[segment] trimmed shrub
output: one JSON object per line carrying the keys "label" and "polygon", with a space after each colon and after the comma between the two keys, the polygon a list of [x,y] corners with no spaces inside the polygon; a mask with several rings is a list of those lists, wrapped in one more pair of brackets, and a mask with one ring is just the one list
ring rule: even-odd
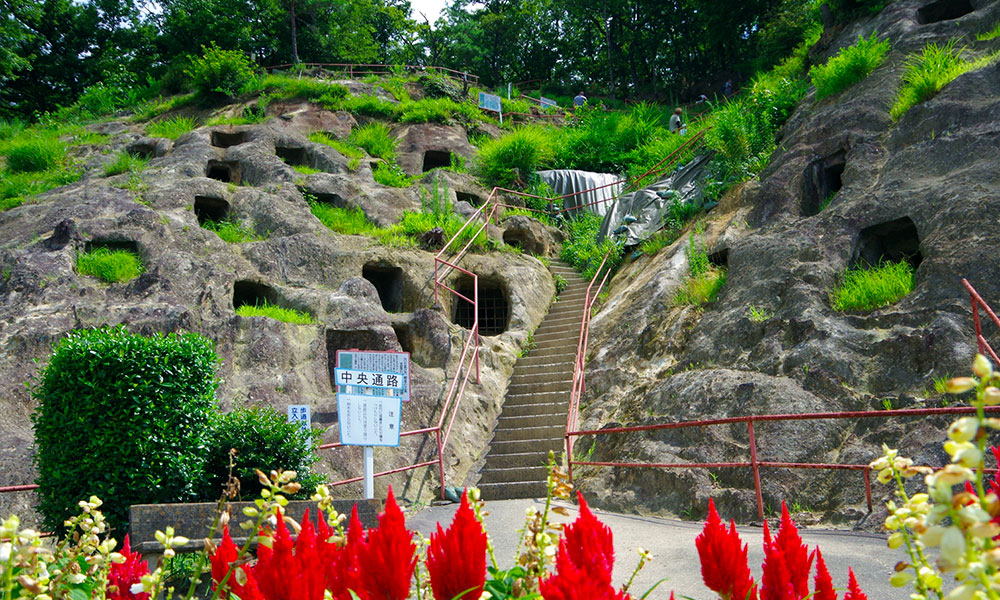
{"label": "trimmed shrub", "polygon": [[811,68],[809,74],[816,89],[816,98],[821,99],[835,94],[861,81],[882,64],[889,49],[889,40],[877,41],[877,34],[873,32],[869,38],[860,37],[855,45],[843,48],[837,55],[831,58],[823,65],[816,65]]}
{"label": "trimmed shrub", "polygon": [[894,303],[911,292],[914,287],[914,269],[907,261],[886,262],[870,268],[851,269],[845,272],[842,280],[831,294],[831,303],[834,309],[840,311],[869,311]]}
{"label": "trimmed shrub", "polygon": [[110,283],[122,282],[127,281],[139,276],[144,271],[140,258],[133,253],[125,250],[114,250],[107,248],[97,248],[89,252],[77,254],[76,267],[78,272],[83,275],[93,276]]}
{"label": "trimmed shrub", "polygon": [[187,501],[195,498],[203,475],[210,412],[215,409],[216,369],[218,360],[211,342],[197,334],[139,336],[121,327],[74,331],[56,343],[51,361],[40,374],[32,393],[38,407],[32,417],[35,434],[39,507],[46,528],[61,530],[64,520],[78,512],[78,502],[94,494],[103,499],[105,513],[111,526],[121,532],[126,524],[128,507],[133,504]]}
{"label": "trimmed shrub", "polygon": [[233,50],[222,50],[213,43],[210,47],[203,47],[203,57],[192,59],[190,68],[185,70],[185,74],[190,78],[196,91],[206,98],[234,98],[240,94],[243,89],[254,82],[255,76],[253,68],[249,60],[241,51]]}
{"label": "trimmed shrub", "polygon": [[312,471],[312,465],[320,460],[316,453],[323,430],[319,429],[303,430],[298,423],[290,423],[287,418],[272,407],[254,406],[247,408],[239,408],[230,413],[214,417],[206,457],[206,477],[201,499],[207,501],[218,500],[229,475],[229,450],[236,449],[233,474],[240,479],[240,491],[243,498],[258,498],[262,489],[254,470],[259,469],[265,473],[275,469],[292,470],[297,473],[296,481],[303,487],[293,498],[308,498],[318,485],[325,482],[326,476]]}
{"label": "trimmed shrub", "polygon": [[7,168],[13,174],[19,173],[47,171],[56,168],[60,163],[65,153],[65,146],[57,139],[49,137],[25,137],[10,144],[7,149]]}

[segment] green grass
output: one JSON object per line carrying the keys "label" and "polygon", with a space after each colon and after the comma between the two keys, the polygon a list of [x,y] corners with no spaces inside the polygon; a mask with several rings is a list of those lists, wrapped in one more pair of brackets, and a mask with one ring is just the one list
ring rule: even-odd
{"label": "green grass", "polygon": [[1000,37],[1000,21],[990,30],[979,34],[975,37],[979,41],[986,41],[994,39]]}
{"label": "green grass", "polygon": [[549,226],[556,227],[548,213],[535,211],[522,208],[503,208],[502,219],[506,220],[508,217],[517,216],[525,216],[539,221]]}
{"label": "green grass", "polygon": [[389,161],[395,161],[395,153],[398,142],[392,135],[388,127],[380,123],[373,123],[353,129],[348,137],[348,142],[353,145],[366,151],[369,155]]}
{"label": "green grass", "polygon": [[310,78],[299,78],[282,75],[269,75],[260,82],[260,87],[265,90],[275,90],[278,98],[289,98],[300,97],[318,103],[336,103],[348,96],[348,89],[343,85]]}
{"label": "green grass", "polygon": [[361,208],[342,208],[319,202],[313,199],[308,199],[311,212],[327,227],[333,231],[348,235],[362,235],[377,237],[381,231],[378,226],[371,222]]}
{"label": "green grass", "polygon": [[762,307],[758,307],[752,304],[747,307],[747,317],[751,322],[760,323],[770,320],[774,316],[773,312]]}
{"label": "green grass", "polygon": [[234,221],[215,221],[207,219],[200,225],[204,229],[215,232],[222,240],[228,243],[238,243],[260,241],[267,238],[257,235],[252,229]]}
{"label": "green grass", "polygon": [[673,300],[675,306],[689,305],[698,306],[714,301],[725,284],[727,275],[725,270],[712,266],[706,271],[696,276],[687,277],[680,288],[676,293]]}
{"label": "green grass", "polygon": [[323,144],[333,148],[346,157],[350,159],[360,159],[364,157],[365,153],[355,146],[332,138],[328,135],[322,132],[314,132],[309,135],[308,139],[313,142]]}
{"label": "green grass", "polygon": [[869,38],[859,37],[855,45],[843,48],[823,65],[816,65],[811,68],[809,74],[816,89],[816,100],[833,95],[861,81],[882,64],[890,48],[888,40],[878,41],[877,35],[874,31]]}
{"label": "green grass", "polygon": [[9,120],[0,118],[0,141],[5,140],[19,136],[24,131],[27,126],[25,122],[18,118],[14,118]]}
{"label": "green grass", "polygon": [[316,168],[305,165],[289,165],[295,170],[300,173],[308,175],[311,174],[321,173],[326,172],[321,169]]}
{"label": "green grass", "polygon": [[24,134],[12,140],[10,144],[6,146],[7,168],[11,174],[48,171],[56,168],[61,162],[65,154],[65,145],[57,139],[52,137],[31,137]]}
{"label": "green grass", "polygon": [[144,271],[140,258],[131,252],[123,250],[113,250],[106,248],[98,248],[86,253],[78,253],[76,260],[76,269],[80,274],[96,277],[107,282],[112,283],[128,281],[137,277]]}
{"label": "green grass", "polygon": [[1000,53],[994,53],[977,59],[965,60],[965,48],[955,48],[953,40],[942,46],[935,43],[928,44],[921,53],[910,55],[902,79],[902,84],[895,102],[889,111],[892,118],[896,121],[913,106],[931,99],[947,84],[962,74],[984,67],[997,60]]}
{"label": "green grass", "polygon": [[840,311],[869,311],[894,303],[912,291],[914,286],[914,269],[907,261],[885,262],[871,268],[851,269],[845,272],[840,283],[831,293],[831,303],[834,309]]}
{"label": "green grass", "polygon": [[287,323],[298,324],[311,324],[315,322],[312,316],[305,312],[294,309],[284,308],[272,304],[266,303],[258,305],[244,305],[236,309],[236,315],[243,317],[266,317]]}
{"label": "green grass", "polygon": [[568,224],[568,234],[561,251],[561,258],[573,266],[581,275],[585,279],[591,279],[595,275],[600,264],[607,252],[611,251],[606,264],[611,270],[615,269],[622,259],[622,246],[610,239],[605,239],[599,245],[596,241],[602,220],[600,216],[590,213],[583,213],[571,220]]}
{"label": "green grass", "polygon": [[373,177],[375,181],[383,185],[400,188],[405,188],[410,186],[416,177],[422,176],[422,174],[413,177],[407,176],[395,162],[379,162],[373,172]]}
{"label": "green grass", "polygon": [[473,170],[486,184],[487,188],[494,186],[510,187],[518,177],[524,181],[537,170],[550,166],[557,152],[553,144],[556,134],[553,128],[534,126],[524,126],[516,128],[502,138],[485,140],[480,147],[478,160]]}
{"label": "green grass", "polygon": [[185,133],[193,130],[196,126],[196,122],[194,118],[177,116],[172,118],[154,122],[147,125],[146,130],[147,135],[154,137],[160,137],[174,140]]}
{"label": "green grass", "polygon": [[136,173],[141,172],[146,166],[149,160],[127,152],[122,152],[113,162],[105,166],[105,176],[109,177],[125,173]]}
{"label": "green grass", "polygon": [[144,122],[149,121],[160,115],[170,111],[194,104],[197,100],[197,95],[193,93],[176,95],[168,99],[161,98],[153,99],[138,107],[133,115],[132,120],[136,122]]}
{"label": "green grass", "polygon": [[0,211],[7,210],[23,203],[31,196],[78,180],[81,172],[66,160],[66,146],[58,138],[63,135],[73,135],[86,131],[78,127],[67,127],[55,128],[36,125],[29,127],[19,120],[9,121],[0,121],[0,155],[6,157],[7,167],[0,171]]}
{"label": "green grass", "polygon": [[662,249],[674,243],[680,236],[680,230],[671,227],[662,229],[643,241],[640,246],[641,251],[648,256],[654,256]]}

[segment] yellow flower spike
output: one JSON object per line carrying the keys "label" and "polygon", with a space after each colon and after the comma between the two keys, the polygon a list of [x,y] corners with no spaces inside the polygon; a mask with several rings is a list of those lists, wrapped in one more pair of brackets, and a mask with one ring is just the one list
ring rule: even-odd
{"label": "yellow flower spike", "polygon": [[968,468],[955,464],[950,464],[928,477],[932,480],[934,486],[942,485],[947,486],[953,486],[973,479],[974,475]]}
{"label": "yellow flower spike", "polygon": [[962,559],[965,549],[965,539],[960,529],[955,526],[950,526],[945,529],[940,541],[940,546],[941,558],[945,561],[951,564],[956,564]]}
{"label": "yellow flower spike", "polygon": [[893,473],[891,469],[887,468],[880,471],[877,476],[877,479],[879,483],[885,484],[889,482],[893,479]]}
{"label": "yellow flower spike", "polygon": [[969,527],[968,530],[969,534],[975,537],[983,539],[991,539],[1000,533],[1000,526],[992,522],[976,522]]}
{"label": "yellow flower spike", "polygon": [[952,590],[946,597],[947,600],[973,600],[975,593],[975,584],[965,585],[959,586]]}
{"label": "yellow flower spike", "polygon": [[926,566],[920,568],[918,575],[924,586],[931,589],[939,589],[943,582],[941,577],[932,569]]}
{"label": "yellow flower spike", "polygon": [[913,579],[913,574],[909,570],[905,571],[900,571],[893,574],[890,578],[889,582],[894,587],[903,587],[909,584]]}
{"label": "yellow flower spike", "polygon": [[989,406],[994,406],[1000,403],[1000,389],[994,386],[990,386],[985,389],[983,397],[984,399],[984,403]]}
{"label": "yellow flower spike", "polygon": [[972,370],[976,376],[982,379],[989,378],[993,373],[993,368],[991,362],[983,355],[977,353],[974,359]]}
{"label": "yellow flower spike", "polygon": [[885,519],[884,528],[888,530],[893,531],[898,530],[901,526],[899,519],[895,515],[891,515]]}
{"label": "yellow flower spike", "polygon": [[178,546],[182,546],[188,544],[190,540],[186,537],[182,536],[177,536],[173,538],[173,544]]}
{"label": "yellow flower spike", "polygon": [[947,381],[945,385],[946,392],[952,394],[960,394],[973,389],[977,386],[978,382],[974,378],[968,377],[957,377]]}
{"label": "yellow flower spike", "polygon": [[874,470],[880,471],[889,467],[890,463],[888,458],[885,456],[883,456],[870,463],[870,468]]}
{"label": "yellow flower spike", "polygon": [[948,435],[949,439],[958,442],[968,442],[975,439],[978,431],[978,421],[976,417],[969,416],[961,418],[952,423],[948,431]]}
{"label": "yellow flower spike", "polygon": [[956,463],[969,468],[974,468],[979,465],[983,458],[982,452],[977,447],[970,445],[961,449],[958,453],[953,456],[953,461]]}
{"label": "yellow flower spike", "polygon": [[903,544],[904,540],[904,536],[902,532],[896,532],[889,536],[887,541],[889,549],[897,549]]}

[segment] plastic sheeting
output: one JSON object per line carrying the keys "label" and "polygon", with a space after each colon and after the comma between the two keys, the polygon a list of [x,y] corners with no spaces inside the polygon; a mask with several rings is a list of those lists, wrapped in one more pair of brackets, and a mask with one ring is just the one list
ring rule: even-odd
{"label": "plastic sheeting", "polygon": [[[563,199],[563,209],[570,209],[582,207],[586,210],[602,216],[607,213],[614,200],[623,190],[622,176],[613,174],[597,173],[585,171],[565,169],[561,170],[549,170],[537,172],[541,179],[552,188],[555,196],[562,196],[590,190],[585,193]],[[570,210],[565,214],[572,215],[574,211]]]}
{"label": "plastic sheeting", "polygon": [[700,207],[703,202],[703,183],[709,175],[710,153],[693,158],[688,164],[680,166],[669,176],[643,189],[621,196],[606,213],[598,237],[598,243],[610,235],[620,236],[626,246],[636,245],[652,235],[663,227],[665,218],[670,214],[669,207],[672,202],[694,203]]}

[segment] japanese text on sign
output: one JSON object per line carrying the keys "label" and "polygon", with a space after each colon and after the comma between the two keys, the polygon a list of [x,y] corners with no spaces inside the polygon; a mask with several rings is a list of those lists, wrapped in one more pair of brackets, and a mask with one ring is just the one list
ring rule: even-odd
{"label": "japanese text on sign", "polygon": [[486,110],[499,113],[502,112],[501,97],[494,95],[481,92],[479,94],[479,107]]}
{"label": "japanese text on sign", "polygon": [[288,405],[288,421],[291,423],[298,423],[301,428],[308,431],[311,427],[311,410],[309,405]]}
{"label": "japanese text on sign", "polygon": [[[338,350],[335,377],[338,395],[347,393],[377,396],[399,396],[404,401],[410,401],[410,354],[405,352],[393,352],[346,350]],[[364,380],[359,383],[360,372],[365,372]],[[382,375],[381,383],[375,383],[377,375]],[[343,373],[349,371],[350,381],[340,378],[348,376]],[[390,375],[397,378],[393,383],[389,383]]]}
{"label": "japanese text on sign", "polygon": [[341,443],[347,445],[378,446],[399,446],[399,429],[401,410],[401,402],[399,397],[358,395],[352,394],[338,394],[337,398]]}
{"label": "japanese text on sign", "polygon": [[338,386],[357,386],[402,389],[404,385],[402,376],[397,373],[387,373],[368,371],[341,369],[335,369],[335,375],[336,381]]}

